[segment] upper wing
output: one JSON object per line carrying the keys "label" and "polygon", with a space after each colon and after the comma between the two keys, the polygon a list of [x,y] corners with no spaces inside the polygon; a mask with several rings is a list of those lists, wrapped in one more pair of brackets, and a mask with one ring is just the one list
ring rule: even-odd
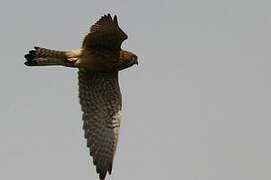
{"label": "upper wing", "polygon": [[110,14],[102,16],[93,26],[91,26],[90,32],[85,38],[83,42],[83,47],[100,48],[111,49],[115,49],[119,50],[123,41],[129,37],[121,30],[121,29],[118,25],[117,16],[114,16],[113,20]]}
{"label": "upper wing", "polygon": [[93,162],[96,166],[96,170],[99,174],[100,180],[102,180],[106,177],[107,170],[111,175],[114,154],[115,152],[118,138],[120,123],[121,97],[118,81],[118,73],[103,73],[91,72],[84,69],[80,69],[78,74],[79,76],[79,94],[80,102],[83,113],[83,122],[84,120],[83,128],[85,131],[85,137],[87,140],[87,145],[90,150],[90,155],[93,156]]}

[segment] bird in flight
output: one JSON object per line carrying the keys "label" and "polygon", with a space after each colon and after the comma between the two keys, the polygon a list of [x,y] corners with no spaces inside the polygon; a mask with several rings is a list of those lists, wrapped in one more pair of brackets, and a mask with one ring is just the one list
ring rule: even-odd
{"label": "bird in flight", "polygon": [[25,56],[26,61],[25,66],[42,66],[59,65],[67,67],[78,68],[79,90],[79,97],[81,106],[83,123],[84,136],[87,141],[87,146],[93,159],[93,163],[96,167],[96,171],[99,175],[100,180],[104,180],[107,173],[111,174],[112,170],[113,160],[116,149],[119,133],[122,105],[121,94],[118,81],[118,71],[131,67],[133,64],[138,64],[137,57],[134,53],[121,49],[121,43],[129,37],[121,29],[118,24],[117,16],[113,17],[109,14],[101,17],[95,24],[91,26],[90,31],[84,38],[81,48],[70,51],[60,51],[37,47],[30,51]]}

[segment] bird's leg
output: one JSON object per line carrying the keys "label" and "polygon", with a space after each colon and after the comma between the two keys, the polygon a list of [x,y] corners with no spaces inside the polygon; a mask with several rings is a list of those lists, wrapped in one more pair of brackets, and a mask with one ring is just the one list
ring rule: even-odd
{"label": "bird's leg", "polygon": [[69,62],[73,62],[74,63],[80,58],[82,51],[81,47],[80,49],[72,50],[74,51],[67,52],[67,59]]}

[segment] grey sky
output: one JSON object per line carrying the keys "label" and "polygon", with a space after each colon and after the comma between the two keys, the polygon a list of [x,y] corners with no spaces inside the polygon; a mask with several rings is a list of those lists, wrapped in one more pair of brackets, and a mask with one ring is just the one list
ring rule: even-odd
{"label": "grey sky", "polygon": [[14,1],[1,0],[0,5],[0,35],[1,63],[0,80],[1,84],[0,103],[0,179],[46,180],[51,179],[79,180],[99,179],[90,160],[83,135],[80,107],[78,99],[77,70],[60,67],[29,68],[23,65],[24,60],[23,55],[34,46],[65,50],[79,47],[84,36],[89,31],[89,26],[105,13],[117,14],[120,25],[130,38],[123,43],[123,48],[134,51],[139,56],[139,66],[128,69],[120,73],[120,81],[123,97],[123,118],[121,126],[121,134],[112,174],[106,179],[125,180],[151,179],[217,180],[270,180],[271,155],[270,132],[271,121],[271,89],[270,76],[271,20],[270,1],[234,0],[222,1],[218,0],[152,1],[72,1],[38,0]]}

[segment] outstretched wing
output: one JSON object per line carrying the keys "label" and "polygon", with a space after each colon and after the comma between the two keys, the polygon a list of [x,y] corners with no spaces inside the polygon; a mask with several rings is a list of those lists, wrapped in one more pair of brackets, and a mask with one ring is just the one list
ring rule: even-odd
{"label": "outstretched wing", "polygon": [[79,76],[79,94],[80,102],[83,113],[83,128],[85,132],[85,137],[87,140],[87,145],[90,150],[90,155],[93,156],[93,162],[96,166],[96,170],[99,174],[100,180],[104,180],[107,173],[111,174],[114,154],[116,149],[119,131],[120,123],[121,99],[121,95],[118,82],[118,72],[110,73],[104,73],[92,72],[84,69],[80,69],[78,74]]}
{"label": "outstretched wing", "polygon": [[83,49],[84,47],[95,48],[101,48],[115,50],[119,50],[123,41],[129,37],[121,30],[121,29],[118,25],[117,16],[114,16],[113,20],[112,18],[110,14],[102,16],[93,26],[91,26],[90,32],[85,38],[83,42]]}

